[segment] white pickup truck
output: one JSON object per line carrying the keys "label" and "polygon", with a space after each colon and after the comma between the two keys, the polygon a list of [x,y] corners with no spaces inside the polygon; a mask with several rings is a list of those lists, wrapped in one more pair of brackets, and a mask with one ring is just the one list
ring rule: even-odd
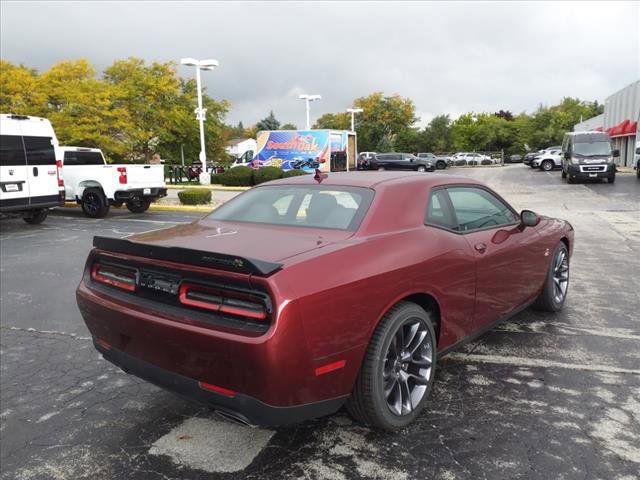
{"label": "white pickup truck", "polygon": [[128,164],[107,164],[100,149],[66,146],[60,146],[58,154],[62,161],[62,166],[67,201],[74,201],[81,205],[86,216],[93,218],[101,218],[107,214],[111,205],[119,207],[124,204],[132,213],[141,213],[147,210],[151,202],[167,195],[164,177],[164,165]]}

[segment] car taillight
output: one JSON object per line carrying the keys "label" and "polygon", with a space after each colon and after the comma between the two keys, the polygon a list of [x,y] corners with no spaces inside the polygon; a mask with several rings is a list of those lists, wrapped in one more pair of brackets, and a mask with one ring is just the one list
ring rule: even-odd
{"label": "car taillight", "polygon": [[62,160],[57,160],[56,163],[57,168],[58,186],[60,187],[64,187],[63,173],[62,168]]}
{"label": "car taillight", "polygon": [[97,282],[109,285],[125,290],[133,292],[136,290],[137,284],[137,270],[116,267],[108,264],[94,263],[92,267],[91,274],[92,279]]}
{"label": "car taillight", "polygon": [[117,170],[119,173],[119,183],[122,184],[126,184],[127,182],[127,171],[126,167],[118,167]]}
{"label": "car taillight", "polygon": [[267,319],[267,312],[265,307],[259,298],[247,294],[183,282],[180,286],[179,291],[179,301],[184,305],[203,309],[262,321]]}

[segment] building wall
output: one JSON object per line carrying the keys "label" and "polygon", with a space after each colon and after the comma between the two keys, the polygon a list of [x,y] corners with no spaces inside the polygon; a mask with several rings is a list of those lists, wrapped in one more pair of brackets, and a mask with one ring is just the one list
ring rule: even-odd
{"label": "building wall", "polygon": [[[625,120],[635,121],[640,124],[640,80],[638,80],[606,98],[604,105],[604,113],[586,120],[574,126],[574,131],[592,130],[598,128],[600,128],[605,131],[609,128],[615,127]],[[620,150],[620,157],[616,158],[616,163],[622,166],[634,166],[634,154],[636,138],[635,134],[620,136],[615,136],[612,138],[613,148]]]}
{"label": "building wall", "polygon": [[640,111],[640,79],[610,96],[605,100],[604,123],[604,129],[617,125],[624,120],[629,119],[634,121],[638,119]]}

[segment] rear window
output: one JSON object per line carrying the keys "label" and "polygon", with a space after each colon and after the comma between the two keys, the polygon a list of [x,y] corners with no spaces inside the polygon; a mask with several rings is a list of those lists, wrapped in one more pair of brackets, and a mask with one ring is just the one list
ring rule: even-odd
{"label": "rear window", "polygon": [[15,135],[0,135],[0,166],[23,166],[26,164],[26,160],[21,136]]}
{"label": "rear window", "polygon": [[51,137],[40,137],[24,136],[23,139],[26,153],[27,165],[55,165],[56,161],[55,152]]}
{"label": "rear window", "polygon": [[68,151],[64,153],[64,166],[91,165],[103,165],[104,163],[103,158],[100,152],[72,151]]}
{"label": "rear window", "polygon": [[373,197],[373,191],[367,188],[312,185],[275,185],[254,188],[226,203],[206,218],[213,220],[220,220],[236,222],[245,222],[304,227],[334,229],[354,231],[358,228],[370,205]]}

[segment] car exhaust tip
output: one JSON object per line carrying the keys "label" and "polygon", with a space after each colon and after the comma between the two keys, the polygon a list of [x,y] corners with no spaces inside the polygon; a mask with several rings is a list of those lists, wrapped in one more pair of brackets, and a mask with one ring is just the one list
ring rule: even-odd
{"label": "car exhaust tip", "polygon": [[252,424],[245,418],[240,415],[225,411],[219,410],[214,410],[214,412],[225,420],[237,424],[241,424],[241,425],[253,428],[257,428],[257,425]]}

